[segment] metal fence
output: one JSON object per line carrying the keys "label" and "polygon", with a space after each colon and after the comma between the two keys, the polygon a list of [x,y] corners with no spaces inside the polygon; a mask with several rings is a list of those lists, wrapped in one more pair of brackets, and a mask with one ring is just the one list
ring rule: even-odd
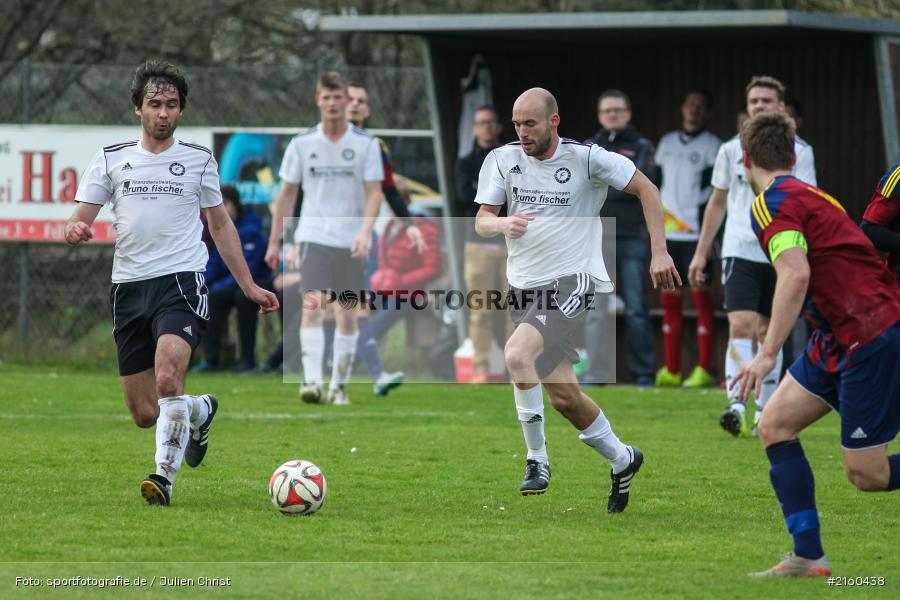
{"label": "metal fence", "polygon": [[[99,125],[134,124],[136,120],[130,105],[128,90],[135,67],[110,65],[62,65],[24,61],[16,66],[0,62],[0,76],[9,71],[0,81],[0,122]],[[315,84],[320,68],[311,66],[244,66],[240,67],[184,67],[191,88],[183,123],[198,126],[293,126],[317,122],[318,114],[314,96]],[[348,80],[360,82],[368,87],[373,114],[367,125],[373,128],[430,129],[424,69],[418,68],[368,67],[346,67],[339,69]]]}
{"label": "metal fence", "polygon": [[[0,360],[59,360],[79,364],[114,364],[108,300],[113,247],[89,244],[74,249],[62,244],[28,244],[0,242]],[[0,123],[103,125],[137,124],[127,95],[135,66],[45,64],[26,61],[17,65],[0,63]],[[319,120],[313,92],[320,67],[305,66],[299,67],[184,67],[191,89],[183,124],[197,126],[267,127],[308,125]],[[371,128],[430,129],[424,70],[417,68],[355,67],[340,69],[348,80],[361,82],[368,88],[373,115],[367,124]]]}

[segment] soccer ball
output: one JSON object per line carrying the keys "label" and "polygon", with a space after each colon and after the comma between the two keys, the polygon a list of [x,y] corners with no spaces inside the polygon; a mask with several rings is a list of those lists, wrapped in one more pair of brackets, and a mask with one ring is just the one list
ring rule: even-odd
{"label": "soccer ball", "polygon": [[317,512],[321,507],[327,495],[327,486],[325,478],[321,470],[313,463],[303,460],[292,460],[283,464],[276,469],[269,481],[269,494],[274,505],[285,515],[308,515]]}

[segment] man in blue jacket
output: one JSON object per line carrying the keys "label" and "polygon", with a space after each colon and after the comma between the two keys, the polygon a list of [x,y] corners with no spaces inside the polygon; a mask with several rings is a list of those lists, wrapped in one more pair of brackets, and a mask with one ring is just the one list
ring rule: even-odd
{"label": "man in blue jacket", "polygon": [[[204,343],[204,360],[195,370],[215,371],[221,369],[220,354],[222,339],[226,329],[230,310],[236,307],[239,350],[239,358],[234,371],[247,371],[256,368],[255,347],[258,307],[246,298],[225,264],[217,249],[212,247],[204,278],[209,288],[210,317]],[[255,210],[241,205],[239,192],[234,186],[222,185],[221,190],[225,206],[238,232],[244,255],[254,281],[259,285],[271,278],[271,272],[264,260],[268,242],[262,230],[261,220]]]}

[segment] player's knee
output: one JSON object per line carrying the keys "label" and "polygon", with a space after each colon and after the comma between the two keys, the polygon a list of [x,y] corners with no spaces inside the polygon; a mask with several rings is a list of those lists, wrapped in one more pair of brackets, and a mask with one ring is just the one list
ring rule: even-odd
{"label": "player's knee", "polygon": [[780,442],[790,440],[796,438],[796,432],[790,431],[779,424],[777,419],[768,414],[764,411],[760,418],[757,428],[757,432],[764,447]]}
{"label": "player's knee", "polygon": [[533,366],[533,361],[529,354],[521,349],[508,343],[504,353],[507,367],[512,372],[516,372]]}
{"label": "player's knee", "polygon": [[845,470],[849,482],[861,491],[868,492],[872,492],[883,491],[885,488],[884,483],[873,473],[868,470],[859,468],[854,466],[846,465]]}
{"label": "player's knee", "polygon": [[180,382],[175,371],[171,369],[163,368],[158,371],[156,375],[156,383],[157,393],[160,398],[165,398],[179,395]]}
{"label": "player's knee", "polygon": [[577,387],[572,390],[565,389],[561,390],[555,390],[551,393],[548,394],[552,406],[558,411],[564,415],[580,401],[580,391]]}
{"label": "player's knee", "polygon": [[158,419],[158,406],[143,406],[143,405],[135,408],[132,412],[132,417],[135,425],[141,428],[149,428],[154,426]]}

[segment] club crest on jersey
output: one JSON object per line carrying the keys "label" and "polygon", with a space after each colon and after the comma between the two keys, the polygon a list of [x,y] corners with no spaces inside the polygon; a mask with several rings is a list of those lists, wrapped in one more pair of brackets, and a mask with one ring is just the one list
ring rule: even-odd
{"label": "club crest on jersey", "polygon": [[342,155],[343,158],[348,161],[352,160],[355,156],[355,153],[353,149],[349,148],[343,150]]}
{"label": "club crest on jersey", "polygon": [[170,173],[176,176],[182,176],[185,172],[185,168],[181,163],[174,162],[169,165],[169,169]]}
{"label": "club crest on jersey", "polygon": [[568,168],[562,167],[555,172],[554,177],[557,182],[563,184],[569,181],[571,177],[571,172]]}

